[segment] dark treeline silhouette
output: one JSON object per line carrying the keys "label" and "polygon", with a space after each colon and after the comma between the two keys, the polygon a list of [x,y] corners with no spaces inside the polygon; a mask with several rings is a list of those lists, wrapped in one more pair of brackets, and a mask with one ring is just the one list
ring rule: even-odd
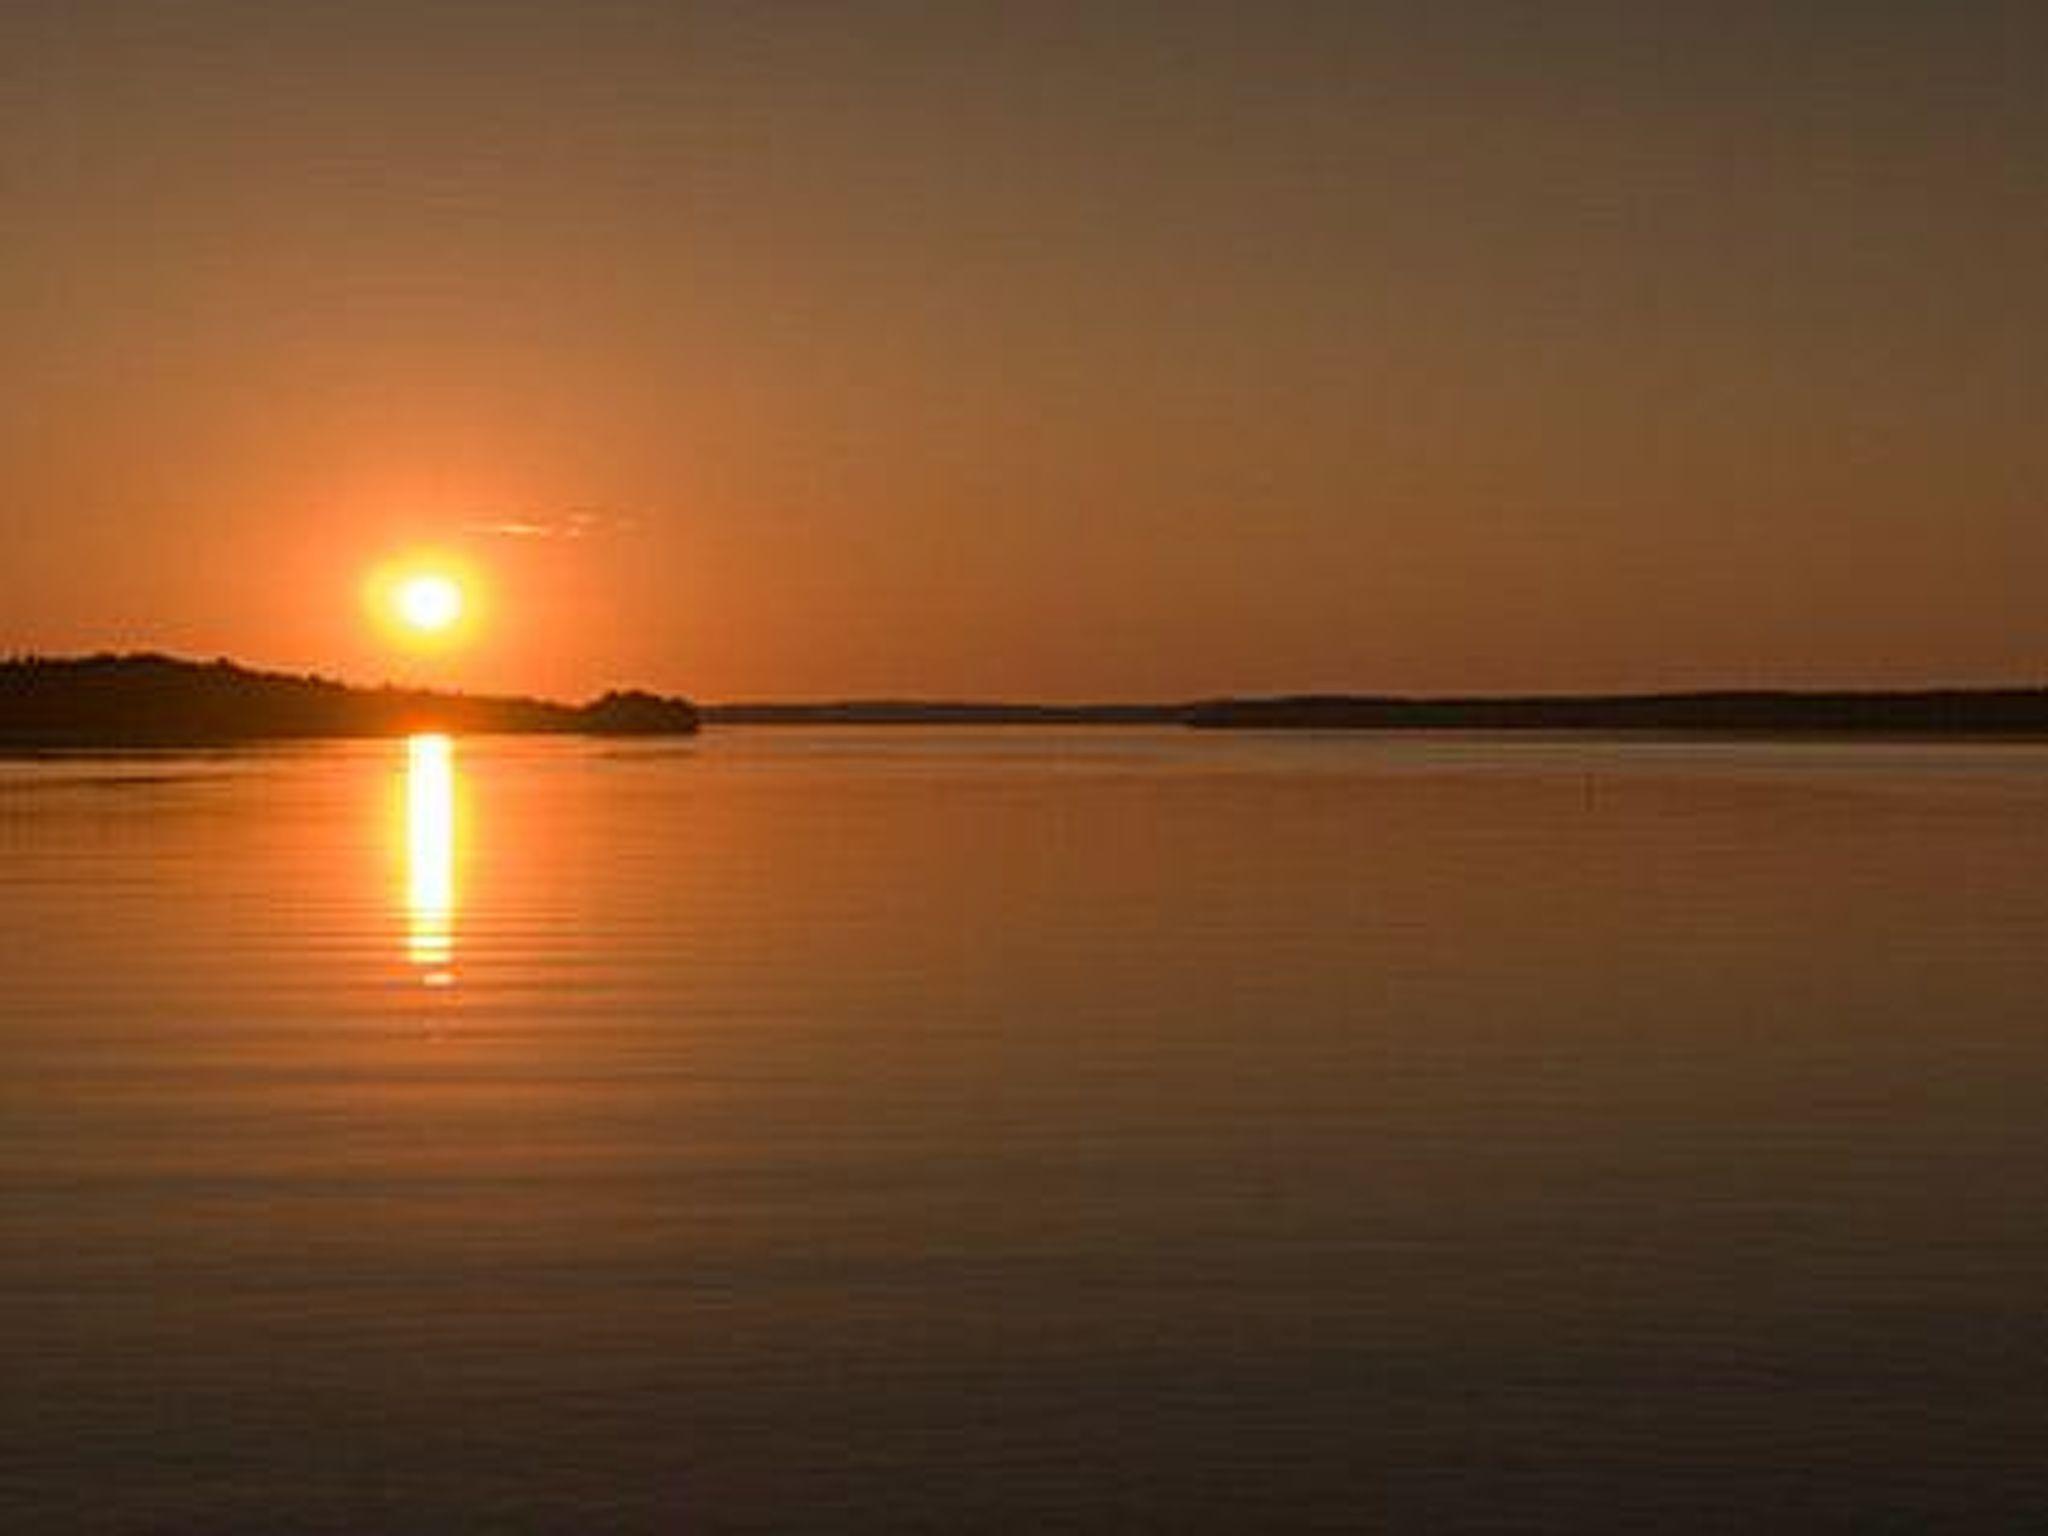
{"label": "dark treeline silhouette", "polygon": [[709,723],[759,725],[1183,725],[1206,729],[1407,731],[1418,730],[1565,731],[1809,735],[2048,735],[2048,689],[1953,689],[1912,692],[1727,691],[1636,695],[1457,697],[1322,695],[1219,699],[1189,703],[1089,704],[868,700],[707,705],[702,714]]}
{"label": "dark treeline silhouette", "polygon": [[641,691],[616,691],[579,706],[538,699],[385,687],[357,688],[324,678],[257,671],[221,659],[207,664],[153,653],[0,660],[0,747],[197,745],[292,738],[386,736],[433,730],[464,733],[686,734],[705,722],[756,725],[1182,725],[1215,730],[1414,730],[1567,731],[1723,734],[2048,736],[2048,688],[1830,692],[1738,691],[1591,696],[1431,697],[1324,695],[1219,699],[1193,703],[1083,704],[886,700],[696,705]]}
{"label": "dark treeline silhouette", "polygon": [[1327,695],[1215,700],[1188,707],[1185,722],[1201,729],[1246,729],[1576,731],[1807,735],[2048,735],[2048,689],[1953,689],[1916,691],[1728,691],[1639,695],[1411,698]]}
{"label": "dark treeline silhouette", "polygon": [[0,745],[18,747],[195,745],[293,738],[387,736],[423,731],[474,733],[682,734],[697,730],[697,711],[688,701],[640,692],[614,692],[579,707],[544,700],[391,688],[360,689],[322,678],[255,671],[224,660],[202,663],[155,654],[107,655],[78,658],[21,657],[0,662]]}

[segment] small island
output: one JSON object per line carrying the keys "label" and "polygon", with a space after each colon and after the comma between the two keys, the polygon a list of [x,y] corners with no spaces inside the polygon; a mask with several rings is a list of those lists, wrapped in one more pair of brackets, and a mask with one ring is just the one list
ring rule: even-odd
{"label": "small island", "polygon": [[698,711],[688,700],[635,690],[614,691],[579,706],[534,698],[384,687],[360,688],[324,678],[249,669],[227,660],[200,662],[151,653],[64,658],[27,656],[0,661],[0,750],[203,746],[328,737],[386,737],[433,731],[468,734],[685,735],[698,730]]}

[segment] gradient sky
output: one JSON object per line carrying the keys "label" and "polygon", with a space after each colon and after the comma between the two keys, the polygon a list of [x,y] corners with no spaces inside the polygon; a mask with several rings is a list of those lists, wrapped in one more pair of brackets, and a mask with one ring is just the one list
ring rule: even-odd
{"label": "gradient sky", "polygon": [[[4,0],[0,24],[0,650],[148,646],[333,673],[577,694],[625,680],[716,698],[894,693],[1075,698],[1308,689],[1455,690],[2048,680],[2048,91],[2048,7],[2035,0],[1350,0],[1034,0],[332,0]],[[487,577],[490,616],[462,653],[405,659],[363,621],[358,586],[394,550],[451,547]]]}

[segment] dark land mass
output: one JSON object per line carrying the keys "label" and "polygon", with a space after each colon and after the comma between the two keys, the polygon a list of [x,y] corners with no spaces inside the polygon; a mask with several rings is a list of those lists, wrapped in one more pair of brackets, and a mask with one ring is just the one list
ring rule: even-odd
{"label": "dark land mass", "polygon": [[1181,725],[1204,729],[1271,730],[1580,732],[1748,735],[1904,735],[2048,736],[2048,689],[2006,688],[1909,691],[1721,691],[1665,694],[1483,697],[1422,697],[1326,695],[1218,699],[1188,703],[1058,704],[897,700],[707,704],[702,713],[708,723],[751,725]]}
{"label": "dark land mass", "polygon": [[535,699],[394,688],[356,688],[323,678],[256,671],[222,660],[204,664],[150,653],[69,658],[22,658],[0,661],[0,746],[12,749],[213,745],[300,738],[397,736],[417,732],[628,735],[685,734],[698,729],[698,712],[688,701],[635,691],[612,692],[580,706]]}
{"label": "dark land mass", "polygon": [[2048,688],[1828,692],[1736,691],[1592,696],[1422,697],[1327,695],[1218,699],[1191,703],[1057,704],[894,699],[697,705],[640,691],[614,691],[585,704],[387,687],[358,688],[323,678],[258,671],[223,660],[203,663],[155,654],[0,660],[0,749],[209,745],[298,738],[392,736],[430,730],[476,734],[674,735],[695,732],[701,722],[742,725],[1178,725],[1217,730],[1516,731],[1691,734],[2048,737]]}
{"label": "dark land mass", "polygon": [[1729,691],[1637,695],[1413,698],[1331,695],[1215,700],[1187,707],[1181,718],[1196,728],[1251,730],[1439,730],[1618,732],[1733,735],[2048,736],[2048,688],[1822,692]]}
{"label": "dark land mass", "polygon": [[844,701],[777,703],[730,703],[703,706],[702,713],[706,723],[760,725],[1170,725],[1185,723],[1190,706],[1179,704],[1041,704],[1029,703],[896,700],[852,700]]}

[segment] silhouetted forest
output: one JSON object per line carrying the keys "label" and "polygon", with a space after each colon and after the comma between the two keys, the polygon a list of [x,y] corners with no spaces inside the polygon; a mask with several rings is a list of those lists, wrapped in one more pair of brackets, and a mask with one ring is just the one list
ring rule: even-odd
{"label": "silhouetted forest", "polygon": [[1578,731],[1806,735],[2048,735],[2048,689],[1958,689],[1905,692],[1800,692],[1732,691],[1641,695],[1413,698],[1328,695],[1216,700],[1188,707],[1184,718],[1192,727],[1216,729]]}
{"label": "silhouetted forest", "polygon": [[576,707],[546,700],[392,688],[354,688],[329,679],[250,670],[225,660],[203,663],[154,654],[108,655],[79,658],[26,657],[0,661],[0,745],[24,747],[189,745],[293,738],[391,736],[423,731],[486,733],[684,734],[698,729],[697,710],[688,701],[636,691],[613,692]]}
{"label": "silhouetted forest", "polygon": [[1812,735],[2019,735],[2048,734],[2048,689],[1957,689],[1914,692],[1796,692],[1740,691],[1604,696],[1430,697],[1323,695],[1219,699],[1189,703],[1081,704],[875,700],[707,705],[702,714],[708,723],[760,725],[1183,725],[1206,729],[1407,731],[1412,730],[1564,731]]}
{"label": "silhouetted forest", "polygon": [[759,725],[1178,725],[1221,730],[1442,730],[1630,732],[1683,734],[2048,736],[2048,689],[1972,689],[1842,692],[1737,691],[1595,696],[1433,697],[1326,695],[1219,699],[1193,703],[1063,704],[892,700],[694,705],[685,699],[618,690],[578,706],[527,697],[348,686],[328,679],[253,670],[225,660],[203,663],[156,654],[101,655],[79,658],[23,657],[0,661],[0,747],[189,745],[294,738],[388,736],[431,730],[465,733],[687,734],[701,722]]}

